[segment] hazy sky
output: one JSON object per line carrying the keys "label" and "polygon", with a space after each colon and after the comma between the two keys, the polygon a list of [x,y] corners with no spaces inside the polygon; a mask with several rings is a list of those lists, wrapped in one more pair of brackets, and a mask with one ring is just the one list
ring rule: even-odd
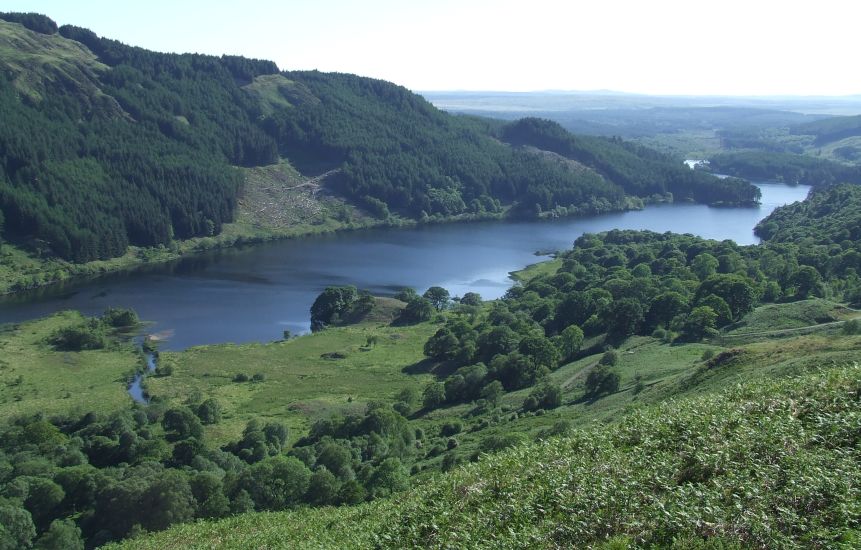
{"label": "hazy sky", "polygon": [[275,60],[280,68],[349,72],[393,81],[414,90],[610,90],[663,94],[792,95],[841,95],[861,93],[861,80],[856,57],[861,41],[858,23],[861,10],[854,1],[822,0],[712,0],[602,0],[598,1],[558,0],[284,0],[280,1],[158,0],[0,0],[0,11],[35,11],[47,14],[59,23],[88,27],[100,35],[160,51],[238,54]]}

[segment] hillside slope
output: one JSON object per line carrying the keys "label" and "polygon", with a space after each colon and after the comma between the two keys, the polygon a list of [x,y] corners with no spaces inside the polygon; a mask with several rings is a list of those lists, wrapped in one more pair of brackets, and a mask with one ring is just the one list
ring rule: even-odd
{"label": "hillside slope", "polygon": [[120,549],[214,548],[455,547],[483,548],[518,547],[646,547],[657,545],[679,548],[770,548],[795,546],[849,548],[861,541],[861,523],[858,422],[860,415],[861,375],[856,365],[820,371],[792,380],[754,386],[746,384],[719,394],[664,405],[631,414],[617,424],[576,431],[571,436],[514,448],[425,483],[401,497],[352,508],[245,515],[217,522],[183,525],[149,537],[125,541]]}
{"label": "hillside slope", "polygon": [[792,133],[798,135],[811,135],[815,136],[815,145],[821,146],[825,144],[853,137],[861,136],[861,115],[857,116],[833,117],[794,126],[791,129]]}
{"label": "hillside slope", "polygon": [[830,259],[844,269],[848,267],[861,268],[858,260],[861,256],[861,250],[857,250],[861,239],[861,186],[844,184],[815,190],[807,200],[782,207],[777,209],[759,223],[755,229],[757,234],[770,242],[781,243],[790,243],[808,240],[817,245],[841,245],[842,251],[833,251],[819,250],[823,254],[838,255]]}
{"label": "hillside slope", "polygon": [[736,205],[756,205],[761,195],[758,189],[734,178],[718,180],[708,174],[687,169],[684,165],[674,163],[670,157],[648,148],[618,139],[589,136],[575,136],[566,131],[556,122],[533,118],[525,118],[504,126],[501,137],[508,142],[517,145],[531,145],[543,150],[548,150],[591,167],[622,187],[626,192],[638,196],[663,195],[670,193],[674,200],[707,203],[726,203]]}
{"label": "hillside slope", "polygon": [[[45,16],[1,14],[0,23],[0,115],[6,123],[0,129],[0,208],[5,219],[4,236],[41,256],[83,262],[123,255],[129,245],[155,247],[186,238],[215,236],[234,218],[243,178],[234,167],[260,167],[286,159],[310,176],[335,170],[327,186],[382,221],[396,215],[412,219],[497,216],[507,213],[532,216],[563,206],[568,214],[591,213],[628,208],[638,203],[625,195],[645,196],[652,190],[629,185],[619,175],[645,164],[658,177],[679,168],[667,158],[624,158],[617,153],[625,147],[615,142],[595,142],[592,149],[601,149],[602,165],[585,161],[592,170],[577,170],[506,145],[495,139],[495,123],[445,114],[420,97],[395,84],[351,75],[280,71],[273,62],[238,57],[164,54],[128,46],[74,26],[59,27]],[[694,199],[732,203],[749,202],[752,187],[740,182],[734,186],[697,176],[715,189],[712,197]],[[627,164],[614,171],[616,161]]]}

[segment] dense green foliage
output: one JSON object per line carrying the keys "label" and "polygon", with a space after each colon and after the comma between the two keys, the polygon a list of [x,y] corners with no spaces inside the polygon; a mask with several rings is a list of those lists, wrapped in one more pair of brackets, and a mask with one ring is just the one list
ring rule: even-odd
{"label": "dense green foliage", "polygon": [[[3,17],[49,34],[38,40],[17,24],[3,22],[0,30],[19,51],[14,63],[0,56],[0,64],[9,67],[0,78],[0,209],[5,217],[5,233],[40,253],[80,262],[122,255],[129,244],[144,246],[167,245],[174,239],[214,235],[233,217],[242,177],[232,166],[256,166],[275,163],[281,155],[310,170],[337,169],[326,182],[376,217],[386,219],[394,213],[421,220],[432,216],[498,217],[505,211],[524,216],[598,213],[640,205],[628,197],[670,193],[678,200],[747,205],[757,199],[755,187],[688,171],[673,160],[652,151],[613,140],[574,138],[562,130],[530,121],[504,130],[506,138],[518,143],[542,140],[522,132],[528,126],[577,146],[563,152],[589,167],[580,169],[497,141],[498,123],[448,115],[401,86],[351,75],[313,72],[280,72],[273,62],[228,56],[156,53],[100,37],[86,29],[64,25],[56,35],[49,19],[29,14],[7,14]],[[28,82],[40,83],[37,91],[20,88]],[[60,45],[66,48],[64,58],[54,58]]]}
{"label": "dense green foliage", "polygon": [[820,370],[797,379],[744,385],[719,393],[636,411],[616,423],[571,431],[564,437],[512,448],[418,485],[407,495],[352,508],[306,510],[274,515],[252,514],[215,522],[185,525],[151,537],[126,541],[121,548],[134,549],[207,548],[217,544],[226,548],[411,547],[451,548],[554,547],[789,548],[793,547],[854,548],[858,545],[861,528],[858,425],[861,382],[857,365]]}
{"label": "dense green foliage", "polygon": [[356,288],[352,286],[347,286],[343,287],[327,287],[315,300],[311,307],[311,330],[319,330],[330,324],[335,323],[343,316],[351,310],[358,297],[358,293]]}
{"label": "dense green foliage", "polygon": [[[137,407],[104,416],[89,413],[80,417],[21,417],[2,427],[0,450],[0,547],[28,548],[37,537],[70,540],[64,548],[87,542],[88,548],[144,530],[153,531],[196,518],[213,518],[254,510],[279,510],[307,503],[317,505],[361,502],[407,488],[408,475],[400,460],[414,453],[414,432],[405,419],[387,405],[371,405],[364,416],[321,422],[285,456],[287,429],[278,423],[250,421],[240,439],[219,449],[206,445],[202,424],[219,422],[219,403],[211,400],[167,409],[156,402],[144,408]],[[9,546],[10,536],[18,542]]]}
{"label": "dense green foliage", "polygon": [[816,186],[844,183],[861,184],[861,168],[848,166],[836,162],[805,155],[789,153],[761,151],[740,151],[717,154],[710,158],[710,168],[716,172],[741,177],[781,181],[788,183],[799,183]]}
{"label": "dense green foliage", "polygon": [[[436,215],[480,214],[499,212],[502,205],[518,204],[531,210],[537,202],[544,209],[558,205],[573,205],[583,212],[620,208],[623,198],[621,190],[590,173],[576,173],[528,154],[514,151],[490,138],[484,123],[467,118],[453,117],[435,109],[429,102],[401,87],[380,81],[343,74],[326,75],[315,71],[284,74],[324,101],[303,104],[300,108],[280,111],[268,117],[264,124],[276,134],[283,151],[292,158],[323,161],[344,166],[336,181],[340,190],[383,217],[394,211],[413,217]],[[540,185],[550,193],[547,197],[536,196],[535,185]]]}
{"label": "dense green foliage", "polygon": [[101,317],[94,317],[77,324],[64,326],[58,329],[49,336],[48,341],[57,351],[75,351],[103,349],[110,342],[109,336],[119,330],[126,330],[131,329],[138,325],[139,321],[136,313],[130,309],[108,308]]}
{"label": "dense green foliage", "polygon": [[56,23],[48,17],[44,15],[36,13],[8,13],[0,12],[0,20],[3,20],[14,23],[18,23],[32,31],[47,35],[52,35],[58,32],[58,28]]}
{"label": "dense green foliage", "polygon": [[[803,242],[807,245],[839,245],[843,249],[838,254],[846,252],[845,248],[855,246],[861,241],[861,187],[854,185],[837,185],[813,191],[806,200],[779,208],[758,224],[755,230],[758,235],[770,242],[781,243]],[[861,268],[859,265],[850,264],[846,267]]]}
{"label": "dense green foliage", "polygon": [[854,185],[838,185],[814,191],[807,200],[780,208],[759,223],[755,229],[757,234],[776,246],[795,246],[800,252],[799,260],[816,269],[818,273],[799,274],[805,279],[796,280],[796,284],[814,285],[818,284],[817,274],[827,279],[844,278],[844,299],[856,303],[861,302],[861,289],[858,284],[861,267],[861,197],[861,187]]}
{"label": "dense green foliage", "polygon": [[[827,296],[853,302],[861,298],[861,281],[857,275],[861,255],[855,246],[859,236],[853,234],[861,188],[848,186],[821,193],[824,198],[777,210],[771,219],[808,234],[788,232],[789,237],[757,246],[739,246],[730,241],[710,241],[693,236],[617,230],[578,238],[573,249],[560,255],[561,266],[556,273],[538,275],[511,290],[482,314],[454,308],[443,326],[427,342],[423,351],[428,357],[447,366],[448,375],[442,383],[429,387],[424,400],[427,408],[478,399],[486,385],[498,381],[508,392],[539,383],[553,370],[577,356],[584,336],[593,338],[589,353],[620,343],[630,336],[655,334],[668,341],[698,341],[718,334],[718,329],[739,321],[759,304],[792,301]],[[595,398],[617,391],[619,379],[612,369],[616,352],[609,350],[601,361],[603,368],[592,372],[587,380],[586,397]]]}
{"label": "dense green foliage", "polygon": [[620,139],[572,135],[555,122],[534,118],[525,118],[507,125],[501,135],[507,142],[518,145],[529,145],[558,154],[586,165],[596,170],[609,180],[623,188],[627,193],[642,197],[671,193],[674,200],[680,201],[689,200],[705,203],[735,204],[744,205],[756,203],[760,197],[760,191],[748,182],[732,178],[722,180],[701,172],[690,170],[662,153]]}
{"label": "dense green foliage", "polygon": [[[5,121],[0,130],[0,205],[6,217],[6,233],[43,239],[43,247],[61,257],[79,262],[123,254],[128,244],[151,246],[168,243],[171,239],[213,234],[231,219],[241,176],[225,163],[241,164],[247,155],[245,143],[263,134],[252,126],[247,108],[251,107],[221,59],[157,54],[105,40],[100,42],[111,48],[113,68],[100,74],[101,91],[117,101],[89,102],[79,82],[65,80],[47,88],[41,102],[29,101],[18,95],[10,79],[0,78],[0,116]],[[227,136],[236,136],[233,141],[223,142]],[[273,145],[268,160],[275,159]]]}

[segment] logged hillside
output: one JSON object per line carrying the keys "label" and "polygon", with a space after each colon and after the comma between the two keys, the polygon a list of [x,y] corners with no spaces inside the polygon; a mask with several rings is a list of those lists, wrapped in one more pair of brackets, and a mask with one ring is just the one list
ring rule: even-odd
{"label": "logged hillside", "polygon": [[235,57],[156,53],[97,36],[87,29],[66,25],[59,28],[49,18],[33,14],[4,14],[0,16],[0,112],[0,209],[5,219],[4,236],[43,256],[81,262],[123,255],[128,245],[147,247],[170,244],[173,240],[216,235],[234,218],[244,179],[236,168],[272,165],[284,158],[308,173],[332,172],[325,185],[383,221],[395,216],[413,219],[515,215],[578,214],[623,209],[640,203],[627,195],[642,197],[667,190],[682,199],[739,204],[755,199],[754,187],[738,182],[722,182],[704,175],[684,175],[671,159],[615,141],[588,141],[589,156],[577,159],[583,166],[575,168],[499,142],[495,123],[445,114],[417,95],[395,84],[351,75],[280,71],[273,62]]}

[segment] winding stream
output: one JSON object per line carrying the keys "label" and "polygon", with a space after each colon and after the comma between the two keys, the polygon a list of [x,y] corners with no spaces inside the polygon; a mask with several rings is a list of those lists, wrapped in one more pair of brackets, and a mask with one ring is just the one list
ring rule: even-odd
{"label": "winding stream", "polygon": [[146,366],[144,371],[136,373],[133,379],[128,386],[128,393],[135,402],[145,404],[149,402],[149,397],[145,392],[143,386],[143,380],[147,375],[155,372],[157,365],[157,360],[154,352],[144,351]]}

